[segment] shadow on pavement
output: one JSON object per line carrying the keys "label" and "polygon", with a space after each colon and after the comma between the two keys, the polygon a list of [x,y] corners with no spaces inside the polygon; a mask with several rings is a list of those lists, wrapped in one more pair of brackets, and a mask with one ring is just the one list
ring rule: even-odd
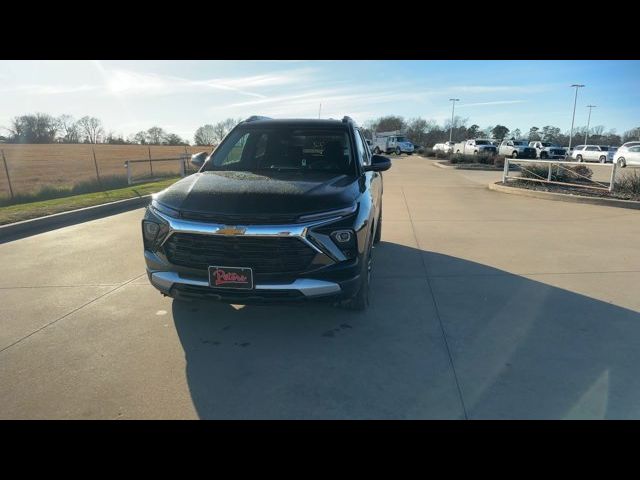
{"label": "shadow on pavement", "polygon": [[210,302],[173,302],[173,316],[186,358],[186,373],[193,402],[200,418],[636,418],[640,417],[640,378],[635,371],[640,361],[640,313],[470,261],[382,241],[376,249],[371,308],[363,313],[354,313],[318,303],[295,306],[232,306]]}

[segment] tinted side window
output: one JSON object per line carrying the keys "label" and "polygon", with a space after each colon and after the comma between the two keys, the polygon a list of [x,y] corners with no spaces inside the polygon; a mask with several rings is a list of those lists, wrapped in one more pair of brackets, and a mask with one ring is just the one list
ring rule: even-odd
{"label": "tinted side window", "polygon": [[358,130],[358,134],[360,135],[364,149],[364,164],[368,165],[371,161],[371,152],[368,144],[361,131]]}
{"label": "tinted side window", "polygon": [[366,158],[365,147],[363,144],[362,138],[357,130],[354,133],[356,148],[356,150],[357,156],[361,164],[366,164]]}

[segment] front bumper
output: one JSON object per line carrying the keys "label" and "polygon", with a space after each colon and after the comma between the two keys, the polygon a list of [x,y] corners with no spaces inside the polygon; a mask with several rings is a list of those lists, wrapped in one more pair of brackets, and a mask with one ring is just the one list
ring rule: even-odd
{"label": "front bumper", "polygon": [[175,298],[207,298],[224,302],[245,304],[250,303],[269,303],[274,302],[281,303],[296,302],[312,300],[336,300],[353,296],[356,292],[359,276],[341,282],[307,278],[299,278],[289,283],[274,283],[256,284],[253,290],[216,289],[209,286],[208,279],[201,277],[185,276],[173,271],[153,271],[147,270],[148,277],[152,285],[162,293]]}

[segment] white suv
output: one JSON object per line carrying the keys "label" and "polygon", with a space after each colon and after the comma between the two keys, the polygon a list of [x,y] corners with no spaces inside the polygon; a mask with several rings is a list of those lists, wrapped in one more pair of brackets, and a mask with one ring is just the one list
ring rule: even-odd
{"label": "white suv", "polygon": [[621,167],[632,166],[640,166],[640,142],[627,142],[617,150],[613,158],[614,163]]}
{"label": "white suv", "polygon": [[596,145],[578,145],[572,150],[571,157],[579,162],[599,162],[601,163],[612,162],[615,150],[608,146]]}

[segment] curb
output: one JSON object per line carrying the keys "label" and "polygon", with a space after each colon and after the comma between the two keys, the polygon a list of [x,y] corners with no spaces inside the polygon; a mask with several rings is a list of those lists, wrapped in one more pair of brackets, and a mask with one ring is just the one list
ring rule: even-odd
{"label": "curb", "polygon": [[490,168],[465,168],[464,163],[453,165],[448,165],[438,161],[432,163],[439,168],[448,169],[453,169],[469,171],[481,171],[502,172],[504,169]]}
{"label": "curb", "polygon": [[145,206],[149,203],[152,195],[146,195],[141,197],[137,197],[69,211],[17,222],[0,226],[0,243],[22,238],[47,231],[106,216]]}
{"label": "curb", "polygon": [[436,161],[432,163],[434,166],[445,169],[455,169],[455,167],[451,165],[446,165],[440,162],[441,161]]}
{"label": "curb", "polygon": [[517,187],[509,187],[495,183],[490,183],[487,187],[491,190],[503,193],[543,199],[554,201],[562,201],[572,203],[578,203],[625,208],[632,209],[640,209],[640,201],[604,198],[597,198],[568,194],[530,190]]}

